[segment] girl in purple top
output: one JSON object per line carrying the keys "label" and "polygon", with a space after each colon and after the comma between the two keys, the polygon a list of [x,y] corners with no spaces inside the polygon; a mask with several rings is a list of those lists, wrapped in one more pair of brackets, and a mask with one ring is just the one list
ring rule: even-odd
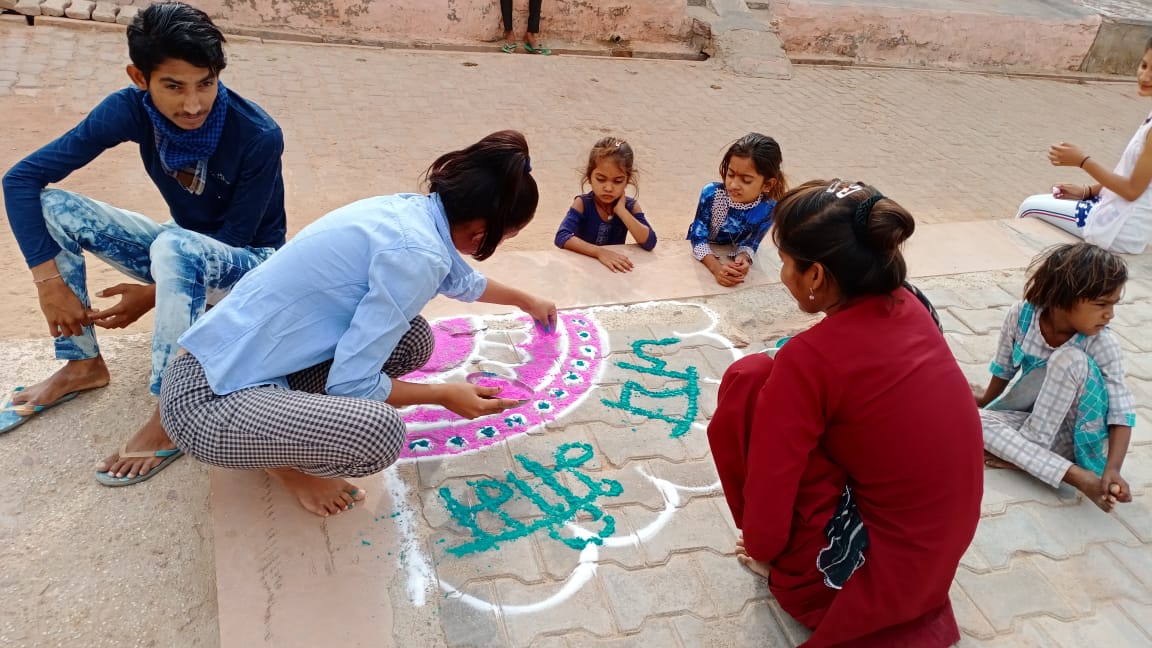
{"label": "girl in purple top", "polygon": [[633,266],[629,258],[621,253],[601,246],[624,244],[629,233],[643,249],[650,251],[656,246],[657,238],[636,200],[625,195],[626,187],[630,184],[637,187],[633,150],[627,142],[613,137],[607,137],[598,141],[591,150],[581,186],[590,184],[592,191],[576,197],[555,237],[555,246],[595,258],[613,272],[630,272]]}

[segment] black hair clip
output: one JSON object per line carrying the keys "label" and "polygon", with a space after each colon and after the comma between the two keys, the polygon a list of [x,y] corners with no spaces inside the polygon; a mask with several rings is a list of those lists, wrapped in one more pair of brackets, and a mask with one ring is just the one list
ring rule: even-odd
{"label": "black hair clip", "polygon": [[867,227],[867,220],[875,204],[887,197],[878,192],[860,202],[856,209],[853,220],[853,227],[856,237],[863,243],[867,244],[868,240]]}

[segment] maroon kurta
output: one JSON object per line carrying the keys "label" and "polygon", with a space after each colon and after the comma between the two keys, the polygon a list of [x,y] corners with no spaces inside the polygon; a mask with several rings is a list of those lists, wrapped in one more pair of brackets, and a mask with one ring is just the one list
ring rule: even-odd
{"label": "maroon kurta", "polygon": [[[814,631],[809,647],[837,645],[931,648],[949,646],[960,637],[947,595],[959,560],[973,537],[979,516],[983,485],[981,424],[969,386],[925,307],[902,288],[890,296],[862,298],[787,342],[774,361],[761,353],[736,362],[726,371],[708,435],[726,497],[751,557],[771,564],[770,588],[783,608]],[[846,486],[850,487],[869,538],[864,563],[839,591],[826,586],[815,562],[818,551],[829,544],[823,532]]]}

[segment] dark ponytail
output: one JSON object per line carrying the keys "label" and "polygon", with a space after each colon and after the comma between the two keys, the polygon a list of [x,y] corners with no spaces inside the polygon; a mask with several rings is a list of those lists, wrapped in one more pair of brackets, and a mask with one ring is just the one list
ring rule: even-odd
{"label": "dark ponytail", "polygon": [[815,180],[807,182],[787,193],[779,202],[774,211],[773,239],[779,248],[794,259],[801,273],[818,261],[829,271],[844,298],[875,294],[889,294],[906,281],[907,269],[900,247],[915,231],[915,220],[904,208],[865,183],[849,183],[837,179],[833,181]]}
{"label": "dark ponytail", "polygon": [[448,221],[452,226],[479,219],[485,222],[485,235],[473,257],[480,261],[490,257],[506,233],[519,230],[529,223],[535,214],[539,197],[537,185],[532,176],[528,145],[523,135],[516,131],[506,130],[490,134],[467,148],[447,153],[436,159],[423,175],[429,191],[438,194],[444,206]]}

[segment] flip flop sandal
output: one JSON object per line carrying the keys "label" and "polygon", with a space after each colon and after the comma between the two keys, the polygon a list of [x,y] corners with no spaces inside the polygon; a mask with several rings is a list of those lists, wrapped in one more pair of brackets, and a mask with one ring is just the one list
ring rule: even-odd
{"label": "flip flop sandal", "polygon": [[133,452],[126,452],[126,442],[120,449],[118,454],[121,459],[128,458],[141,458],[162,457],[163,461],[151,469],[148,473],[131,477],[115,477],[106,471],[94,473],[96,481],[105,486],[114,487],[133,485],[151,478],[184,454],[179,448],[165,450]]}
{"label": "flip flop sandal", "polygon": [[0,434],[4,434],[13,430],[26,422],[36,414],[76,398],[83,390],[67,393],[50,404],[42,405],[26,403],[13,404],[12,399],[17,393],[24,390],[25,386],[18,386],[12,390],[6,399],[3,406],[0,406]]}
{"label": "flip flop sandal", "polygon": [[544,55],[546,56],[551,54],[552,50],[548,48],[541,45],[534,47],[529,44],[525,43],[523,48],[528,52],[533,54]]}
{"label": "flip flop sandal", "polygon": [[514,53],[518,47],[518,43],[506,43],[501,47],[501,51],[504,53],[510,54]]}

